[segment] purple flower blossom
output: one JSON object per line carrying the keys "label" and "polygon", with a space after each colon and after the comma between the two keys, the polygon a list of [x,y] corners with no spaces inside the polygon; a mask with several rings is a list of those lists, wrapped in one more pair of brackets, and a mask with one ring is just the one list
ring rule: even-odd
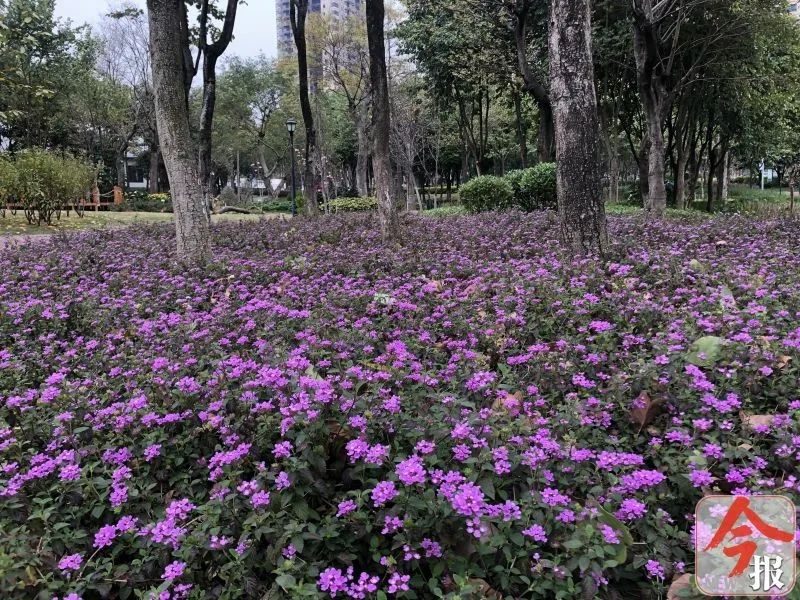
{"label": "purple flower blossom", "polygon": [[71,555],[64,556],[58,563],[58,568],[63,571],[71,570],[75,570],[79,569],[82,562],[83,558],[81,554],[76,553]]}
{"label": "purple flower blossom", "polygon": [[182,576],[186,567],[186,563],[178,561],[175,561],[167,565],[161,579],[171,581],[178,578]]}
{"label": "purple flower blossom", "polygon": [[398,493],[394,483],[390,481],[384,481],[377,484],[373,490],[371,495],[373,503],[377,507],[382,506],[396,497]]}

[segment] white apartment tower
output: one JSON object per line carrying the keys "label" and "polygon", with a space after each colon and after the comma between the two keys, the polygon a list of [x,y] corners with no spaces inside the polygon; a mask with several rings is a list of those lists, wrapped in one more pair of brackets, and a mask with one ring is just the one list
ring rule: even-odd
{"label": "white apartment tower", "polygon": [[[308,0],[308,13],[320,13],[342,19],[361,12],[364,0]],[[290,0],[276,0],[278,51],[279,56],[293,55],[296,51],[290,23]]]}

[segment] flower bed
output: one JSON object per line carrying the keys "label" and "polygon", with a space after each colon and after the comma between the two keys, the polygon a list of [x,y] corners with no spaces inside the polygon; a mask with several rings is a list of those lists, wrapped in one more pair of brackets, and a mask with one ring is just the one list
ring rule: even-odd
{"label": "flower bed", "polygon": [[438,219],[406,217],[403,248],[382,249],[374,215],[338,216],[316,221],[276,221],[214,227],[215,264],[204,271],[178,269],[169,261],[173,240],[169,226],[83,234],[0,253],[0,541],[0,595],[5,598],[314,598],[663,597],[671,581],[693,565],[691,511],[705,491],[778,492],[798,499],[800,296],[796,224],[730,218],[651,225],[632,216],[609,221],[614,243],[607,262],[567,262],[559,253],[552,215],[511,213]]}

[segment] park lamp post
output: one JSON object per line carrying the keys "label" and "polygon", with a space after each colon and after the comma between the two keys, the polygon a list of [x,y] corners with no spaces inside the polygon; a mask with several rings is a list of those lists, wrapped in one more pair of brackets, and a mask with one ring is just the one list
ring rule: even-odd
{"label": "park lamp post", "polygon": [[295,164],[295,158],[294,135],[297,125],[297,121],[293,118],[289,118],[286,122],[286,126],[290,137],[291,155],[291,184],[292,216],[296,216],[297,212],[296,205],[296,187]]}

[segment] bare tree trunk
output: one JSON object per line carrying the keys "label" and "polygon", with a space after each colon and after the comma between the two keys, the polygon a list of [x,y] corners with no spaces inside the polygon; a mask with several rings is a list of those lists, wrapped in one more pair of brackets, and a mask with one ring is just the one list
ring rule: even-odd
{"label": "bare tree trunk", "polygon": [[575,254],[603,254],[607,243],[606,220],[602,196],[601,173],[599,156],[600,136],[592,56],[591,25],[591,11],[588,0],[553,0],[551,4],[549,34],[550,94],[553,104],[555,123],[558,205],[562,239],[568,249]]}
{"label": "bare tree trunk", "polygon": [[217,61],[227,48],[232,38],[237,9],[239,0],[228,0],[223,25],[219,38],[213,44],[207,44],[205,37],[207,31],[206,20],[208,16],[208,4],[206,0],[202,7],[200,35],[200,49],[203,54],[203,93],[200,117],[199,140],[199,170],[205,199],[210,209],[212,150],[212,129],[216,98],[216,65]]}
{"label": "bare tree trunk", "polygon": [[314,160],[316,149],[316,133],[309,93],[308,63],[307,58],[307,45],[305,32],[308,7],[308,0],[290,0],[290,20],[297,51],[297,56],[299,79],[299,92],[301,109],[306,133],[305,152],[304,186],[305,196],[305,212],[310,216],[318,216],[319,210],[316,195],[317,186],[315,177]]}
{"label": "bare tree trunk", "polygon": [[528,55],[527,31],[528,19],[533,8],[535,0],[515,0],[513,31],[514,35],[518,66],[523,79],[523,90],[531,95],[539,110],[539,128],[538,157],[540,162],[552,162],[555,152],[555,137],[553,115],[551,100],[546,87],[537,79],[530,65]]}
{"label": "bare tree trunk", "polygon": [[127,162],[126,160],[127,148],[118,153],[116,161],[117,165],[116,174],[117,186],[125,188],[126,182],[126,178]]}
{"label": "bare tree trunk", "polygon": [[664,178],[665,174],[665,153],[662,123],[661,110],[658,105],[645,102],[645,114],[647,121],[647,133],[649,142],[647,158],[648,190],[644,205],[645,210],[655,217],[662,217],[666,208],[666,190]]}
{"label": "bare tree trunk", "polygon": [[364,197],[369,195],[368,177],[369,159],[370,148],[369,147],[369,137],[367,129],[367,109],[366,102],[362,102],[362,105],[355,110],[355,121],[357,136],[357,158],[355,170],[356,182],[356,186],[359,196]]}
{"label": "bare tree trunk", "polygon": [[675,184],[675,209],[682,210],[686,208],[686,178],[685,176],[687,164],[687,158],[685,150],[679,147],[676,163]]}
{"label": "bare tree trunk", "polygon": [[163,152],[169,178],[175,215],[177,246],[177,255],[180,260],[188,262],[203,262],[210,257],[209,221],[206,213],[197,162],[192,149],[186,91],[184,86],[182,49],[180,37],[174,34],[180,29],[180,0],[147,0],[157,126],[160,143]]}
{"label": "bare tree trunk", "polygon": [[727,142],[723,141],[721,144],[719,159],[716,166],[716,176],[717,184],[715,192],[715,199],[720,206],[727,198],[727,186],[728,164],[728,159]]}
{"label": "bare tree trunk", "polygon": [[663,134],[664,116],[669,105],[666,84],[660,74],[654,70],[658,61],[657,46],[653,39],[653,27],[644,15],[634,10],[633,40],[639,93],[645,116],[647,129],[646,133],[649,145],[647,154],[648,170],[648,180],[647,195],[643,198],[645,210],[652,216],[658,218],[662,217],[666,208],[666,190],[664,178],[665,170],[665,154]]}
{"label": "bare tree trunk", "polygon": [[620,172],[620,160],[619,153],[615,151],[609,159],[609,199],[615,203],[619,203]]}
{"label": "bare tree trunk", "polygon": [[159,176],[161,157],[161,153],[159,147],[154,144],[151,144],[150,149],[150,161],[148,183],[148,189],[149,193],[157,193],[160,191],[159,184]]}
{"label": "bare tree trunk", "polygon": [[373,103],[372,110],[373,152],[373,168],[375,176],[375,186],[382,239],[386,241],[395,240],[399,233],[399,221],[391,189],[390,134],[390,109],[386,68],[386,59],[384,35],[384,0],[366,0],[366,18],[370,63],[370,77]]}
{"label": "bare tree trunk", "polygon": [[526,130],[522,108],[522,101],[520,95],[514,91],[513,97],[515,112],[516,126],[517,142],[518,140],[521,168],[523,169],[527,168],[528,160],[528,155],[526,135]]}
{"label": "bare tree trunk", "polygon": [[639,189],[643,205],[646,209],[649,193],[649,151],[650,145],[649,138],[645,132],[639,148],[639,158],[637,162],[638,169]]}

